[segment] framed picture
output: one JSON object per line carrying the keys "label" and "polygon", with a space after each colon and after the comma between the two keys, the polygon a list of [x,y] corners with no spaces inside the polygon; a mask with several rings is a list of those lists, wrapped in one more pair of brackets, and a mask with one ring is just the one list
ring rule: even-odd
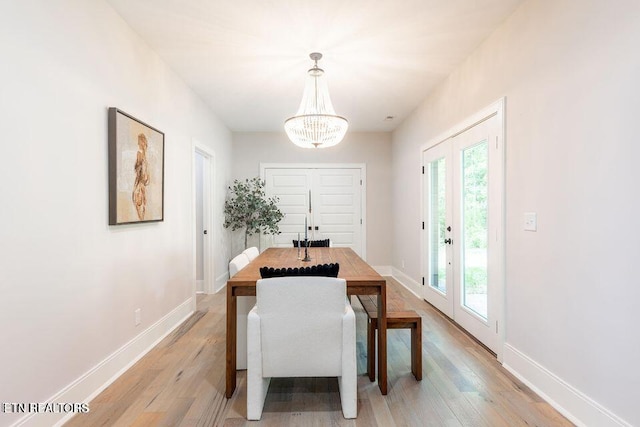
{"label": "framed picture", "polygon": [[164,133],[150,126],[122,111],[113,107],[108,110],[109,189],[109,225],[117,225],[134,223],[163,221],[164,201]]}

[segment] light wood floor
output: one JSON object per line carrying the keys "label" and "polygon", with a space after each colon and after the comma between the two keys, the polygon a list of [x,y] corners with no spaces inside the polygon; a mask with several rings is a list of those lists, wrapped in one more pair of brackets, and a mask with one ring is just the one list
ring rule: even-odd
{"label": "light wood floor", "polygon": [[425,302],[418,299],[389,278],[388,285],[403,296],[407,304],[423,317],[423,381],[416,381],[410,371],[410,334],[408,330],[389,330],[389,394],[381,396],[376,383],[371,383],[366,376],[366,316],[354,297],[358,328],[358,419],[346,420],[342,417],[337,380],[330,378],[298,379],[274,379],[271,383],[261,422],[247,422],[246,417],[246,371],[239,372],[236,392],[230,401],[225,398],[225,292],[198,297],[196,313],[90,403],[90,413],[76,415],[65,426],[235,426],[254,425],[277,426],[492,426],[568,426],[572,424],[518,380],[508,373],[486,350],[463,333]]}

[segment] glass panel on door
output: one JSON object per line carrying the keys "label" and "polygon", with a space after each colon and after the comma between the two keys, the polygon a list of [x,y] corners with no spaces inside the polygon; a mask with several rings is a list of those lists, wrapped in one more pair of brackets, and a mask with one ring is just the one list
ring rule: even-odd
{"label": "glass panel on door", "polygon": [[461,267],[462,291],[462,304],[486,320],[488,312],[487,298],[488,278],[487,269],[488,248],[488,145],[486,141],[462,150],[462,263]]}
{"label": "glass panel on door", "polygon": [[429,163],[430,183],[430,216],[429,220],[430,240],[430,271],[432,276],[429,285],[442,293],[446,293],[446,265],[447,261],[446,256],[445,231],[446,223],[446,165],[445,158],[440,158]]}

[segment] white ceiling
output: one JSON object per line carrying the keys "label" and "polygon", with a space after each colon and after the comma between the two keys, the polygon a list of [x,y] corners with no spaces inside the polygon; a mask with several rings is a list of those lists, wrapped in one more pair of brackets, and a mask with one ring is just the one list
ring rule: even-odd
{"label": "white ceiling", "polygon": [[[222,121],[233,131],[282,131],[284,120],[296,113],[301,99],[306,73],[313,63],[307,55],[315,51],[323,53],[324,57],[319,64],[324,70],[335,111],[349,120],[351,131],[390,131],[403,121],[450,72],[474,50],[524,0],[158,0],[107,0],[137,33],[207,102]],[[393,121],[385,121],[386,116],[396,116]]]}

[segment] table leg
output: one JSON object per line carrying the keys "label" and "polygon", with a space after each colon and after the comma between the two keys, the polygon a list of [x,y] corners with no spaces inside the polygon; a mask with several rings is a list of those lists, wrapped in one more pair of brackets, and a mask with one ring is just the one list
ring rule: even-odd
{"label": "table leg", "polygon": [[386,292],[386,282],[381,287],[381,291],[378,297],[378,367],[378,384],[383,396],[387,394],[387,325]]}
{"label": "table leg", "polygon": [[376,354],[375,356],[376,348],[376,340],[375,336],[377,328],[377,319],[369,319],[367,326],[367,370],[369,378],[371,382],[375,381],[376,368],[375,366]]}
{"label": "table leg", "polygon": [[227,287],[227,319],[226,360],[226,397],[231,398],[235,390],[236,384],[236,341],[237,327],[236,323],[237,319],[237,297],[233,295],[233,288],[228,282]]}

